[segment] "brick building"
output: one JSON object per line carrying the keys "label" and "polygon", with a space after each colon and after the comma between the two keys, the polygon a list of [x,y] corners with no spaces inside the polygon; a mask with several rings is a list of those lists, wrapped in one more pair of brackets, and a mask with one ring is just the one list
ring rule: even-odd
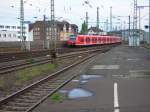
{"label": "brick building", "polygon": [[[29,30],[30,34],[34,37],[33,38],[34,43],[37,43],[39,47],[40,46],[45,48],[49,48],[49,42],[51,38],[51,21],[36,21],[36,22],[29,25]],[[56,35],[57,44],[58,43],[60,43],[65,41],[69,39],[68,38],[70,34],[74,34],[78,33],[78,26],[74,24],[70,24],[69,22],[65,21],[59,22],[61,21],[55,21],[56,27],[55,31],[57,32]]]}

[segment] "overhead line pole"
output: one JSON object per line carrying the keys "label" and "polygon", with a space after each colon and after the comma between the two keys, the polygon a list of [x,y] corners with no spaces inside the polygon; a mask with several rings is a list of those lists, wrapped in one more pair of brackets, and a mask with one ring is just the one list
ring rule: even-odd
{"label": "overhead line pole", "polygon": [[97,7],[97,27],[99,30],[99,7]]}
{"label": "overhead line pole", "polygon": [[86,18],[87,30],[88,28],[88,12],[86,12]]}
{"label": "overhead line pole", "polygon": [[21,46],[21,50],[26,50],[25,38],[24,33],[25,35],[24,28],[24,5],[23,0],[20,0],[20,32]]}
{"label": "overhead line pole", "polygon": [[149,26],[148,24],[149,28],[149,47],[150,45],[150,0],[149,1],[149,5],[147,6],[136,6],[139,8],[143,8],[148,7],[149,9]]}
{"label": "overhead line pole", "polygon": [[133,21],[133,32],[134,30],[133,35],[134,33],[133,38],[133,46],[136,46],[136,41],[137,35],[135,30],[137,30],[137,0],[134,0],[134,8]]}
{"label": "overhead line pole", "polygon": [[130,31],[131,33],[131,26],[130,28],[131,24],[131,18],[129,14],[129,32],[128,41],[131,35]]}
{"label": "overhead line pole", "polygon": [[110,8],[110,31],[112,31],[112,5]]}
{"label": "overhead line pole", "polygon": [[50,38],[51,42],[51,53],[52,59],[56,58],[56,30],[55,21],[55,17],[54,4],[54,0],[51,0],[51,19],[50,23],[51,27],[51,40]]}
{"label": "overhead line pole", "polygon": [[149,1],[149,46],[150,44],[150,0]]}

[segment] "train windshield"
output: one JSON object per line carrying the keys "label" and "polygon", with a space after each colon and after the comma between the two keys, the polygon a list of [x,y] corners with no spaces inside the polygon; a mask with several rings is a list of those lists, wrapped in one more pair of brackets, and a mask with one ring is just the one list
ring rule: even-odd
{"label": "train windshield", "polygon": [[75,41],[76,39],[76,35],[70,35],[70,40]]}

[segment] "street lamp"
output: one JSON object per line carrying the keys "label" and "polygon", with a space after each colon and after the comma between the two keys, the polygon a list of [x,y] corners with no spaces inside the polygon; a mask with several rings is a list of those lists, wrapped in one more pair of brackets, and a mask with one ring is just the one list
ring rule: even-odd
{"label": "street lamp", "polygon": [[150,0],[149,1],[149,46],[150,44]]}

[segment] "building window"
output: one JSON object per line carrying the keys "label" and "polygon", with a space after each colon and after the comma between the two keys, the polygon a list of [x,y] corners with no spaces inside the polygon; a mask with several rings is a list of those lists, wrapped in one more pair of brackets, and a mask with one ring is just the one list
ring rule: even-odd
{"label": "building window", "polygon": [[50,28],[46,28],[47,32],[49,29]]}
{"label": "building window", "polygon": [[11,34],[9,34],[8,37],[11,37]]}
{"label": "building window", "polygon": [[5,26],[5,28],[10,29],[10,26]]}
{"label": "building window", "polygon": [[19,25],[17,28],[18,29],[20,29]]}
{"label": "building window", "polygon": [[0,28],[4,28],[4,26],[2,25],[0,25]]}
{"label": "building window", "polygon": [[6,38],[6,34],[3,34],[3,37]]}
{"label": "building window", "polygon": [[16,34],[13,34],[13,37],[16,38]]}
{"label": "building window", "polygon": [[16,29],[16,26],[13,26],[10,28],[15,29]]}

